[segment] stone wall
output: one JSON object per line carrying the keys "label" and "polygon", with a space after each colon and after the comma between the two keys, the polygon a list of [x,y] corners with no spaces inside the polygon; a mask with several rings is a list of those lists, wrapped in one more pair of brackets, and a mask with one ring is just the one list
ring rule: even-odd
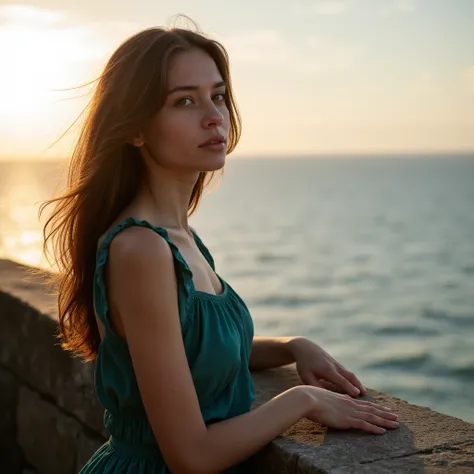
{"label": "stone wall", "polygon": [[[54,297],[47,294],[41,281],[27,276],[26,267],[9,261],[0,261],[0,471],[4,474],[75,474],[96,449],[108,438],[102,426],[102,409],[96,399],[93,386],[93,364],[85,364],[63,352],[54,337],[57,321]],[[380,436],[369,435],[358,431],[335,431],[303,419],[253,458],[253,472],[262,473],[431,473],[446,472],[461,473],[474,472],[474,425],[371,390],[365,398],[394,408],[400,416],[400,428]],[[258,395],[256,406],[299,382],[293,366],[253,374]]]}
{"label": "stone wall", "polygon": [[55,334],[57,322],[57,316],[52,296],[47,295],[40,281],[32,281],[30,276],[26,277],[23,267],[11,262],[2,261],[0,265],[0,405],[3,409],[0,421],[0,457],[2,474],[19,473],[27,466],[35,466],[37,472],[43,474],[62,474],[77,473],[80,467],[106,438],[107,434],[102,427],[102,410],[96,399],[93,386],[93,364],[86,364],[72,358],[59,347]]}

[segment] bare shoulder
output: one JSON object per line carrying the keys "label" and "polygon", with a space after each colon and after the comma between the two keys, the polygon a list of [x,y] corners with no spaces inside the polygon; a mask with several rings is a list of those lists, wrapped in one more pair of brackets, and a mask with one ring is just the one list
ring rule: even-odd
{"label": "bare shoulder", "polygon": [[[153,317],[153,311],[141,311],[142,305],[150,304],[155,308],[167,305],[168,297],[177,291],[173,257],[169,245],[163,237],[153,230],[145,227],[134,226],[123,230],[115,236],[110,244],[108,257],[107,272],[108,298],[113,309],[112,313],[118,327],[123,325],[126,334],[128,322],[132,322],[135,329],[138,317]],[[157,292],[155,288],[160,288],[164,291]],[[124,335],[128,341],[130,335]],[[136,315],[140,309],[140,316]],[[164,314],[160,310],[159,314]]]}
{"label": "bare shoulder", "polygon": [[132,321],[134,328],[139,329],[137,315],[138,310],[140,317],[156,317],[147,311],[140,311],[141,305],[147,301],[155,307],[162,305],[168,294],[156,291],[157,287],[168,288],[171,295],[176,289],[173,258],[168,244],[161,236],[151,229],[135,226],[123,230],[113,238],[109,248],[106,275],[107,294],[109,309],[109,317],[115,330],[121,337],[130,342],[131,336],[128,329]]}
{"label": "bare shoulder", "polygon": [[172,255],[168,244],[164,238],[151,229],[143,227],[134,226],[126,229],[121,232],[112,240],[109,250],[109,257],[112,268],[121,271],[133,270],[139,269],[151,271],[157,263],[164,264],[172,261]]}
{"label": "bare shoulder", "polygon": [[133,226],[121,231],[112,241],[110,245],[110,250],[119,255],[125,256],[125,255],[130,254],[139,256],[151,249],[163,252],[163,249],[167,249],[168,245],[164,239],[156,232],[150,228],[138,226]]}

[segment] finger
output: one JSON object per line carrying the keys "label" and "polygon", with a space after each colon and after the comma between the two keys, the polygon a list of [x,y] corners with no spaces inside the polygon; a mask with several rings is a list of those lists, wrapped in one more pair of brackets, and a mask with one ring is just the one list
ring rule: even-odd
{"label": "finger", "polygon": [[336,366],[343,377],[344,377],[351,382],[354,386],[360,390],[361,394],[363,394],[367,393],[366,389],[365,388],[360,381],[353,372],[350,371],[346,369],[346,368],[339,364],[336,365]]}
{"label": "finger", "polygon": [[358,403],[357,404],[364,406],[373,408],[387,412],[394,413],[394,409],[393,411],[391,408],[379,405],[372,402],[367,401],[363,400],[354,400]]}
{"label": "finger", "polygon": [[305,372],[301,377],[302,381],[307,384],[310,385],[317,387],[322,387],[322,386],[316,376],[311,372]]}
{"label": "finger", "polygon": [[397,421],[391,420],[385,418],[371,413],[365,412],[358,412],[357,416],[363,419],[369,423],[377,426],[392,429],[398,428],[399,424]]}
{"label": "finger", "polygon": [[352,428],[359,429],[360,429],[367,432],[375,434],[383,434],[387,431],[383,428],[378,426],[376,426],[362,419],[358,418],[350,418],[349,420]]}
{"label": "finger", "polygon": [[353,396],[356,396],[360,394],[360,389],[354,386],[350,381],[345,378],[338,372],[334,368],[334,371],[330,375],[326,377],[328,381],[333,383],[341,388],[347,393]]}
{"label": "finger", "polygon": [[385,410],[381,410],[378,408],[366,406],[360,406],[357,410],[362,411],[368,413],[375,414],[375,415],[386,419],[395,421],[398,420],[398,415],[394,413]]}

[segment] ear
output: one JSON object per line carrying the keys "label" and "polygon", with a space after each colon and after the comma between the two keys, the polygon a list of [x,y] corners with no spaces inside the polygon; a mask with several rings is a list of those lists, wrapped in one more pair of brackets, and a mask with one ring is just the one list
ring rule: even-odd
{"label": "ear", "polygon": [[140,132],[139,132],[130,139],[129,142],[132,145],[138,148],[142,147],[145,143],[145,141],[142,133]]}

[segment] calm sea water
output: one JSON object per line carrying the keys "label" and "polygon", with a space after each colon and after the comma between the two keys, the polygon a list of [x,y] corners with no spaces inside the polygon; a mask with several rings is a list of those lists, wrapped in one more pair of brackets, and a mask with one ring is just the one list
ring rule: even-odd
{"label": "calm sea water", "polygon": [[[229,160],[223,181],[203,201],[197,214],[191,221],[214,255],[218,271],[243,297],[253,314],[257,335],[305,335],[321,345],[356,374],[368,386],[421,405],[474,422],[474,231],[474,157],[447,157],[300,159]],[[61,166],[57,163],[0,163],[0,257],[42,265],[40,224],[37,219],[38,202],[49,197],[58,183]]]}

